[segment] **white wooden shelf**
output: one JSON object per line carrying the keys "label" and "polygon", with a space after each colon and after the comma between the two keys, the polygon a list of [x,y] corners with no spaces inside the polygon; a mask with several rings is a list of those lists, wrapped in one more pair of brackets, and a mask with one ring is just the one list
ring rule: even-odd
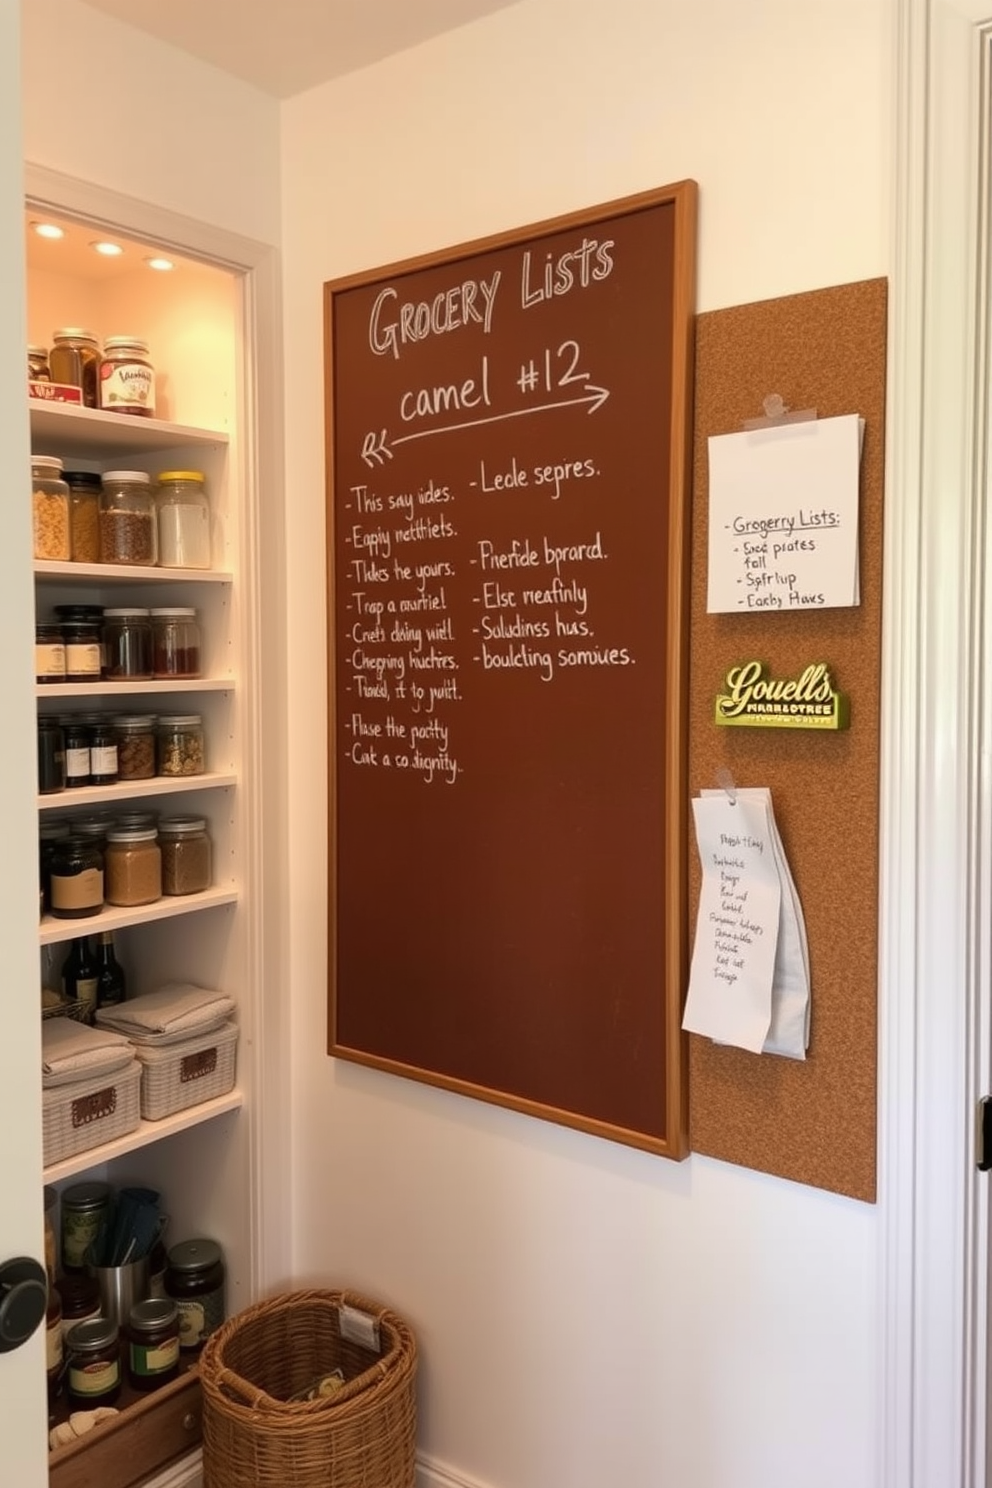
{"label": "white wooden shelf", "polygon": [[213,772],[195,776],[157,776],[143,780],[127,780],[111,785],[74,788],[38,796],[38,810],[58,813],[71,808],[128,801],[149,796],[169,795],[179,792],[198,791],[230,787],[237,784],[237,777],[234,773]]}
{"label": "white wooden shelf", "polygon": [[36,399],[28,399],[33,452],[41,454],[86,456],[93,459],[118,460],[123,453],[148,454],[184,446],[197,447],[227,445],[230,439],[226,432],[170,423],[162,420],[118,414]]}
{"label": "white wooden shelf", "polygon": [[58,582],[60,586],[70,583],[79,583],[91,588],[95,582],[102,584],[132,584],[136,582],[181,583],[231,583],[233,576],[229,570],[215,569],[193,569],[143,565],[95,564],[41,560],[34,560],[34,571],[36,579],[42,582]]}
{"label": "white wooden shelf", "polygon": [[80,935],[97,935],[107,931],[113,932],[126,927],[186,915],[201,910],[237,903],[238,889],[230,887],[215,887],[201,893],[166,896],[147,905],[135,907],[120,907],[107,904],[97,916],[60,919],[46,914],[39,924],[39,944],[44,945],[68,940]]}
{"label": "white wooden shelf", "polygon": [[229,675],[224,677],[166,680],[149,680],[137,679],[125,681],[42,684],[36,684],[36,692],[39,700],[50,698],[72,698],[83,703],[90,697],[124,697],[178,693],[230,691],[235,687],[234,678]]}
{"label": "white wooden shelf", "polygon": [[226,1095],[197,1105],[158,1121],[142,1121],[134,1131],[101,1146],[89,1149],[52,1165],[44,1169],[44,1183],[55,1183],[88,1171],[98,1165],[142,1148],[242,1107],[243,1099],[241,1091],[236,1088]]}

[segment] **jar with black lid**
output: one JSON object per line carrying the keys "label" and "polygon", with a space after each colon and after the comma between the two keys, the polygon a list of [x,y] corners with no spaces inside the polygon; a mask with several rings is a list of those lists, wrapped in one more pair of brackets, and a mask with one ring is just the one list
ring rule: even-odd
{"label": "jar with black lid", "polygon": [[91,782],[94,786],[114,784],[118,779],[118,751],[117,734],[109,718],[104,718],[90,725]]}
{"label": "jar with black lid", "polygon": [[71,821],[71,835],[79,836],[96,845],[102,853],[106,847],[107,834],[116,826],[116,817],[105,812],[74,816]]}
{"label": "jar with black lid", "polygon": [[105,608],[103,619],[104,676],[109,680],[149,679],[153,676],[152,655],[152,625],[148,608]]}
{"label": "jar with black lid", "polygon": [[74,833],[63,841],[54,844],[51,857],[50,880],[51,914],[56,918],[71,919],[96,916],[104,906],[104,876],[103,853],[97,842]]}
{"label": "jar with black lid", "polygon": [[51,382],[51,377],[48,358],[48,350],[46,346],[30,344],[27,348],[28,366],[28,380],[36,382]]}
{"label": "jar with black lid", "polygon": [[63,720],[66,757],[66,784],[68,788],[86,787],[92,783],[91,774],[91,733],[89,727],[74,718],[68,717]]}
{"label": "jar with black lid", "polygon": [[61,1200],[61,1256],[63,1270],[75,1273],[85,1273],[89,1258],[89,1248],[109,1223],[111,1214],[112,1191],[110,1184],[102,1180],[85,1180],[63,1189]]}
{"label": "jar with black lid", "polygon": [[36,682],[40,684],[52,684],[66,682],[66,658],[64,637],[60,626],[53,623],[42,623],[35,626],[35,648]]}
{"label": "jar with black lid", "polygon": [[132,1306],[124,1333],[128,1346],[129,1379],[137,1390],[151,1390],[176,1378],[179,1371],[180,1349],[180,1330],[178,1309],[174,1299],[164,1298],[141,1300]]}
{"label": "jar with black lid", "polygon": [[98,1283],[91,1275],[81,1272],[66,1272],[55,1282],[62,1301],[62,1328],[65,1335],[78,1323],[92,1320],[101,1316],[101,1302]]}
{"label": "jar with black lid", "polygon": [[92,472],[64,470],[62,477],[69,489],[69,505],[71,558],[74,562],[95,564],[100,562],[99,502],[102,484],[100,475]]}
{"label": "jar with black lid", "polygon": [[76,1407],[87,1409],[114,1405],[120,1393],[122,1376],[118,1325],[104,1316],[92,1320],[77,1323],[69,1331],[65,1341],[68,1358],[66,1377],[69,1399]]}
{"label": "jar with black lid", "polygon": [[[80,604],[59,604],[54,606],[54,615],[65,637],[64,627],[68,624],[96,634],[98,647],[98,660],[101,674],[103,665],[102,641],[103,607],[98,605]],[[85,675],[78,675],[76,680],[89,681],[99,680],[99,676],[94,677],[91,672],[92,658],[88,656],[74,659],[81,660],[85,663]],[[67,680],[73,680],[68,675],[71,670],[67,653]]]}
{"label": "jar with black lid", "polygon": [[42,819],[39,825],[39,868],[41,913],[46,912],[50,907],[50,876],[51,856],[56,844],[67,839],[70,834],[70,822],[64,818],[48,817]]}
{"label": "jar with black lid", "polygon": [[37,732],[38,768],[38,794],[49,794],[65,790],[66,784],[65,734],[63,729],[55,716],[43,715],[38,717]]}
{"label": "jar with black lid", "polygon": [[176,1302],[179,1312],[181,1349],[191,1352],[198,1351],[209,1336],[223,1323],[225,1315],[225,1271],[221,1248],[216,1242],[208,1239],[195,1239],[178,1244],[169,1248],[165,1284],[166,1295]]}

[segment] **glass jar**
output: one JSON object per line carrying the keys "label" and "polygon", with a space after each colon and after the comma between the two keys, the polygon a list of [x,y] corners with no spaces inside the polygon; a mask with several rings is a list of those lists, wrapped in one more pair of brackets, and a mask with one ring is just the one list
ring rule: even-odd
{"label": "glass jar", "polygon": [[28,365],[28,381],[51,381],[47,347],[39,345],[28,345],[27,349]]}
{"label": "glass jar", "polygon": [[118,771],[120,780],[132,780],[153,778],[156,772],[156,753],[155,720],[153,715],[121,715],[113,719],[118,741]]}
{"label": "glass jar", "polygon": [[161,818],[158,828],[162,857],[162,886],[164,895],[181,895],[205,891],[211,885],[211,844],[204,819],[193,817]]}
{"label": "glass jar", "polygon": [[75,816],[71,821],[71,835],[80,837],[96,845],[102,854],[106,846],[107,834],[116,824],[116,818],[106,813],[93,813]]}
{"label": "glass jar", "polygon": [[166,1294],[176,1302],[179,1312],[181,1349],[192,1352],[200,1349],[208,1337],[223,1323],[225,1314],[224,1292],[225,1270],[220,1246],[212,1240],[196,1239],[177,1244],[169,1249],[165,1283]]}
{"label": "glass jar", "polygon": [[50,907],[50,873],[52,853],[56,844],[67,839],[70,834],[70,825],[67,819],[50,817],[41,821],[39,827],[39,877],[41,914],[45,913]]}
{"label": "glass jar", "polygon": [[68,838],[53,845],[50,872],[50,912],[56,918],[70,919],[94,916],[102,910],[104,901],[104,868],[103,853],[97,841],[72,833]]}
{"label": "glass jar", "polygon": [[100,359],[99,341],[91,331],[78,328],[64,328],[53,332],[53,345],[49,354],[49,364],[52,380],[56,383],[81,388],[83,406],[98,408],[98,371]]}
{"label": "glass jar", "polygon": [[42,715],[38,718],[37,733],[38,773],[38,794],[50,794],[65,790],[66,784],[65,734],[56,717]]}
{"label": "glass jar", "polygon": [[67,653],[67,680],[90,682],[99,679],[103,666],[102,632],[103,622],[103,607],[98,605],[61,604],[53,606],[56,619],[62,629],[65,638],[65,625],[77,626],[83,633],[88,632],[96,636],[97,654],[95,659],[97,670],[93,671],[94,661],[92,654],[78,655],[73,658],[77,664],[76,675],[70,675],[73,671]]}
{"label": "glass jar", "polygon": [[204,474],[197,471],[165,471],[158,476],[157,510],[160,564],[164,566],[209,569],[211,565],[210,508],[204,485]]}
{"label": "glass jar", "polygon": [[55,457],[33,455],[31,461],[33,529],[33,555],[36,560],[49,561],[68,561],[70,556],[69,488],[62,478],[63,461]]}
{"label": "glass jar", "polygon": [[115,825],[122,829],[127,828],[158,829],[158,814],[153,810],[135,809],[118,813],[115,819]]}
{"label": "glass jar", "polygon": [[147,342],[131,336],[116,336],[106,338],[99,374],[99,407],[104,410],[124,414],[151,417],[155,412],[155,373]]}
{"label": "glass jar", "polygon": [[157,842],[156,829],[114,827],[107,835],[107,844],[105,856],[106,898],[109,904],[126,907],[138,906],[154,902],[162,896],[161,852]]}
{"label": "glass jar", "polygon": [[149,609],[139,608],[109,608],[104,611],[103,647],[104,657],[104,677],[110,680],[152,678],[152,626]]}
{"label": "glass jar", "polygon": [[109,719],[103,719],[91,725],[90,736],[91,782],[94,786],[115,784],[118,779],[118,753],[117,734]]}
{"label": "glass jar", "polygon": [[81,1272],[68,1272],[59,1278],[56,1284],[62,1302],[62,1332],[67,1335],[71,1328],[80,1322],[89,1321],[101,1316],[101,1302],[98,1282],[91,1276]]}
{"label": "glass jar", "polygon": [[200,634],[195,607],[161,607],[150,610],[153,633],[153,674],[155,678],[198,678],[201,673]]}
{"label": "glass jar", "polygon": [[149,477],[146,472],[121,470],[104,474],[100,505],[100,540],[101,562],[110,564],[155,565],[157,558],[157,534],[153,496]]}
{"label": "glass jar", "polygon": [[73,718],[66,718],[63,722],[66,758],[65,769],[66,787],[71,788],[86,787],[92,783],[91,774],[91,736],[89,728],[78,720]]}
{"label": "glass jar", "polygon": [[129,1378],[135,1388],[141,1390],[153,1389],[176,1378],[178,1374],[180,1354],[180,1330],[178,1309],[175,1301],[169,1298],[143,1300],[132,1306],[125,1334],[128,1344]]}
{"label": "glass jar", "polygon": [[111,1186],[104,1181],[86,1180],[63,1189],[61,1200],[61,1248],[63,1269],[68,1272],[85,1273],[89,1248],[109,1223],[111,1207]]}
{"label": "glass jar", "polygon": [[113,1405],[119,1396],[122,1380],[119,1335],[117,1323],[102,1316],[90,1321],[77,1323],[69,1331],[65,1341],[68,1358],[66,1376],[69,1400],[77,1408],[88,1409]]}
{"label": "glass jar", "polygon": [[98,474],[82,471],[63,471],[63,478],[69,487],[70,533],[71,560],[75,562],[95,564],[100,562],[99,500],[103,482]]}
{"label": "glass jar", "polygon": [[164,776],[190,776],[205,773],[205,744],[201,715],[164,715],[159,717],[157,728],[157,773]]}
{"label": "glass jar", "polygon": [[61,629],[56,623],[36,624],[35,631],[35,648],[36,680],[37,684],[51,684],[64,682],[66,678],[66,668],[65,645]]}

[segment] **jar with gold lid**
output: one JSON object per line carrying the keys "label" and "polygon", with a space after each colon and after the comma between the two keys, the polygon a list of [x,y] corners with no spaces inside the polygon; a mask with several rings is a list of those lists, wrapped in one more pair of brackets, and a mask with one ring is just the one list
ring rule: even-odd
{"label": "jar with gold lid", "polygon": [[75,387],[81,389],[83,406],[98,408],[98,372],[100,361],[100,344],[93,332],[82,328],[63,328],[53,332],[53,344],[48,358],[52,382]]}

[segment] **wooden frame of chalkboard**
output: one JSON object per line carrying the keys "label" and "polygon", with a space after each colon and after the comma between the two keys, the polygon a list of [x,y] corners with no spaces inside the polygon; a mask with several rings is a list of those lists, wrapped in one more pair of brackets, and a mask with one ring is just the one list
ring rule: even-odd
{"label": "wooden frame of chalkboard", "polygon": [[325,284],[325,333],[330,699],[329,1053],[677,1159],[687,1152],[686,1042],[680,1027],[686,973],[687,623],[696,184],[689,180]]}

